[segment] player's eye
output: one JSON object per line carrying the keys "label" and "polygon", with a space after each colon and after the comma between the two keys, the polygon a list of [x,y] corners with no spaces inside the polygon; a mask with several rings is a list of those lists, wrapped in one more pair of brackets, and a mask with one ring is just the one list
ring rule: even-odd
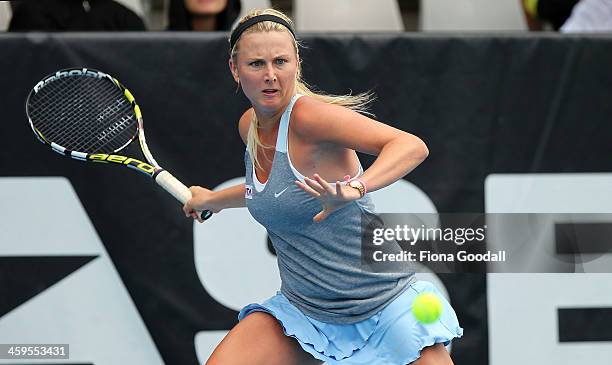
{"label": "player's eye", "polygon": [[261,60],[255,60],[257,61],[253,61],[249,63],[250,66],[255,67],[259,67],[263,66],[264,62]]}

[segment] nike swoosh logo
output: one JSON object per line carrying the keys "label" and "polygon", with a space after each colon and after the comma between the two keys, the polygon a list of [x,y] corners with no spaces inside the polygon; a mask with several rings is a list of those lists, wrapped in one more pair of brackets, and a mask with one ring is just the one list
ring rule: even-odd
{"label": "nike swoosh logo", "polygon": [[289,187],[287,187],[278,193],[274,193],[275,198],[277,198],[285,192]]}

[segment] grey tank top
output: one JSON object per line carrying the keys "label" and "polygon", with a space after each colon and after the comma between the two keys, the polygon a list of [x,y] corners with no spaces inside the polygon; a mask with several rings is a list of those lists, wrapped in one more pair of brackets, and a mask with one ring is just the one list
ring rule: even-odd
{"label": "grey tank top", "polygon": [[374,216],[374,207],[368,195],[341,208],[317,224],[311,220],[321,209],[320,202],[293,184],[296,179],[303,181],[303,176],[292,165],[288,151],[288,132],[292,107],[301,94],[292,98],[280,121],[275,153],[268,181],[264,183],[258,181],[248,151],[245,154],[246,178],[246,204],[252,216],[266,228],[276,252],[281,280],[281,291],[287,299],[307,316],[326,323],[354,323],[367,319],[382,309],[402,292],[413,280],[414,273],[379,273],[369,272],[361,268],[361,216]]}

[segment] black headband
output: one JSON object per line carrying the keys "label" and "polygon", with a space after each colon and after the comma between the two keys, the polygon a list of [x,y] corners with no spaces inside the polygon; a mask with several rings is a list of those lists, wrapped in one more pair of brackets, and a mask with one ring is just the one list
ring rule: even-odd
{"label": "black headband", "polygon": [[232,50],[240,37],[244,31],[253,25],[260,22],[269,21],[277,23],[282,25],[286,27],[291,33],[295,40],[296,36],[294,31],[288,22],[281,18],[277,16],[268,14],[264,14],[250,18],[237,26],[233,31],[230,38],[230,50]]}

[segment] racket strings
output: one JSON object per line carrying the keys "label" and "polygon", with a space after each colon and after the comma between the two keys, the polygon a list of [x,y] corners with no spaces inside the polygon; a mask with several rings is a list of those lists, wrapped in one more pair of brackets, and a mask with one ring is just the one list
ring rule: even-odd
{"label": "racket strings", "polygon": [[[86,116],[80,106],[84,104],[90,93],[82,90],[87,84],[83,83],[76,85],[72,89],[67,81],[62,79],[55,82],[54,87],[59,90],[63,89],[68,90],[63,93],[54,91],[53,89],[45,88],[40,91],[41,95],[48,96],[45,101],[49,104],[42,105],[42,108],[48,106],[46,114],[49,118],[45,120],[46,124],[39,123],[39,129],[48,139],[65,147],[71,149],[81,150],[78,144],[68,144],[60,137],[69,135],[72,141],[83,141],[88,130],[86,124],[71,121],[79,121]],[[68,107],[64,106],[62,107],[61,103],[66,103]],[[41,93],[46,91],[46,95]]]}
{"label": "racket strings", "polygon": [[[90,96],[91,92],[88,88],[89,84],[81,84],[74,88],[70,89],[70,85],[67,81],[61,80],[64,84],[63,87],[69,90],[64,100],[70,100],[77,107],[64,110],[65,115],[61,115],[67,122],[63,123],[63,127],[58,128],[54,131],[56,135],[61,135],[68,134],[72,137],[79,140],[83,139],[88,131],[87,124],[83,123],[70,123],[71,120],[78,121],[82,121],[84,118],[91,117],[84,112],[84,109],[79,107],[91,101],[85,99]],[[100,103],[106,103],[107,101],[101,98]],[[81,91],[81,87],[87,88]],[[58,106],[57,102],[54,106]]]}
{"label": "racket strings", "polygon": [[[69,135],[71,139],[78,140],[82,139],[87,130],[85,125],[81,123],[75,123],[70,121],[80,121],[84,116],[80,107],[69,109],[65,107],[61,108],[61,103],[66,102],[71,102],[77,105],[82,105],[84,102],[83,98],[87,96],[87,92],[80,95],[78,88],[71,91],[77,93],[74,95],[65,95],[63,98],[61,93],[53,93],[53,90],[48,90],[49,100],[46,100],[51,108],[48,111],[48,117],[57,116],[55,120],[51,119],[45,120],[48,122],[45,126],[41,125],[41,130],[43,134],[47,134],[49,139],[61,145],[64,145],[59,137]],[[64,83],[63,87],[68,87],[62,79],[58,81]],[[46,107],[43,104],[42,108]]]}
{"label": "racket strings", "polygon": [[[60,80],[64,89],[69,91],[64,99],[70,101],[74,108],[69,108],[59,114],[67,121],[81,121],[74,123],[63,123],[63,128],[57,128],[51,140],[62,135],[69,135],[71,140],[82,142],[71,145],[70,149],[82,151],[108,152],[116,150],[124,144],[116,142],[130,141],[133,133],[123,138],[113,139],[112,133],[108,134],[104,130],[119,131],[129,131],[121,126],[126,127],[123,121],[118,127],[116,123],[106,126],[105,119],[112,123],[116,113],[122,111],[117,105],[113,105],[113,98],[121,103],[127,102],[118,89],[111,83],[89,78],[80,78],[89,82],[74,84],[74,78]],[[100,105],[109,105],[101,111],[97,109],[88,109],[86,106],[94,102],[95,98]],[[98,127],[104,128],[101,132],[91,128],[93,119],[97,122]],[[98,136],[97,140],[92,138],[94,134]],[[101,90],[95,90],[98,86]],[[56,142],[62,146],[61,142]]]}
{"label": "racket strings", "polygon": [[136,135],[138,126],[137,121],[133,108],[120,89],[108,79],[100,79],[89,77],[72,76],[60,78],[47,84],[30,98],[28,106],[28,111],[34,127],[41,132],[46,139],[70,150],[91,153],[105,153],[116,152],[131,142]]}
{"label": "racket strings", "polygon": [[[90,104],[95,102],[97,98],[101,105],[109,105],[99,113],[95,119],[99,127],[104,125],[105,120],[112,121],[115,114],[121,111],[119,107],[113,103],[113,98],[117,98],[119,104],[126,102],[112,84],[106,83],[101,84],[110,88],[106,94],[101,94],[97,91],[90,89],[96,86],[92,83],[85,84],[88,88],[81,94],[78,94],[78,105]],[[88,143],[88,150],[98,151],[104,146],[107,146],[109,141],[113,142],[112,135],[107,135],[103,130],[97,140],[93,140],[93,144]],[[87,134],[93,130],[86,128],[86,124],[82,123],[72,124],[73,128],[69,133],[74,133],[75,138],[83,141]],[[84,112],[84,108],[74,108],[77,113],[72,116],[76,120],[91,120],[94,116]],[[110,125],[109,128],[115,131],[120,130],[116,125]],[[112,145],[109,149],[114,150],[120,145]],[[94,115],[99,110],[92,110]],[[82,100],[81,96],[85,96],[86,100]],[[106,96],[106,98],[100,98],[100,96]],[[116,95],[112,95],[114,90]],[[103,149],[108,151],[108,148]]]}
{"label": "racket strings", "polygon": [[[78,104],[83,100],[76,100],[74,95],[70,95],[66,92],[60,92],[61,88],[66,87],[66,82],[62,80],[57,80],[53,86],[44,88],[37,94],[38,98],[34,98],[31,101],[32,106],[31,111],[34,120],[38,122],[37,127],[48,139],[62,143],[56,138],[69,133],[74,137],[81,137],[77,132],[79,127],[84,127],[80,124],[67,122],[73,120],[78,120],[78,114],[80,110],[78,108],[70,109],[61,103],[74,103]],[[40,114],[35,112],[40,111]]]}

